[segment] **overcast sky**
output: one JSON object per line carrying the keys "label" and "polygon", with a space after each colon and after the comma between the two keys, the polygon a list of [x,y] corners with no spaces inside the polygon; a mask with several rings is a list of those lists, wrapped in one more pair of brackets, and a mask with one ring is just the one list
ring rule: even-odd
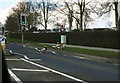
{"label": "overcast sky", "polygon": [[8,16],[10,12],[12,7],[14,7],[17,2],[21,0],[0,0],[0,22],[5,23],[6,17],[7,16]]}
{"label": "overcast sky", "polygon": [[[8,16],[10,12],[12,7],[14,7],[17,3],[18,2],[22,0],[0,0],[0,23],[1,21],[4,25],[7,15]],[[115,18],[114,14],[109,18],[108,18],[105,16],[104,16],[100,19],[95,20],[92,24],[91,22],[91,25],[88,27],[105,27],[107,22],[109,21],[112,22],[112,25],[110,25],[114,27],[115,25],[114,20],[115,22],[114,16]],[[57,0],[53,0],[55,1],[57,1]],[[65,0],[68,1],[70,0]],[[52,0],[50,0],[52,1],[54,1]],[[61,0],[59,0],[59,1],[60,1]],[[74,1],[75,0],[73,0],[73,1]],[[114,12],[113,11],[113,13],[114,13]],[[93,23],[94,23],[94,24],[93,25]]]}

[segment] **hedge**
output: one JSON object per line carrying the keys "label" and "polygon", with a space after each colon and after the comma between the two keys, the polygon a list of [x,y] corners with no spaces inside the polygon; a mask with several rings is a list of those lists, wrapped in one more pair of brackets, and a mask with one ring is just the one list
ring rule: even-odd
{"label": "hedge", "polygon": [[[63,35],[67,35],[67,44],[79,45],[84,46],[89,46],[98,47],[113,48],[118,49],[120,48],[119,45],[120,45],[119,43],[120,39],[118,37],[120,31],[84,31],[82,32],[69,32],[53,33],[24,33],[24,39],[32,41],[35,41],[43,43],[55,43],[60,42],[60,36]],[[9,33],[10,37],[17,38],[21,38],[21,33],[10,33],[10,35]]]}

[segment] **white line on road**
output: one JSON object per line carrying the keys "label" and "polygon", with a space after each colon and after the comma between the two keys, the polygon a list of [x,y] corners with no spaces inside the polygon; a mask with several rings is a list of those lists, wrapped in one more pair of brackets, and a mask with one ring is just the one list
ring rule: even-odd
{"label": "white line on road", "polygon": [[11,59],[7,58],[4,60],[17,60],[15,61],[20,60],[22,59]]}
{"label": "white line on road", "polygon": [[33,61],[38,61],[43,59],[27,59]]}
{"label": "white line on road", "polygon": [[24,56],[25,59],[30,59],[26,56]]}
{"label": "white line on road", "polygon": [[33,62],[26,60],[22,58],[20,59],[31,64],[35,65],[39,67],[41,67],[45,69],[53,72],[63,76],[74,80],[77,81],[84,83],[88,83],[80,79],[74,77],[60,72],[47,67],[43,66],[39,64],[37,64]]}
{"label": "white line on road", "polygon": [[20,55],[24,57],[25,59],[30,60],[36,61],[39,60],[43,60],[41,59],[29,59],[26,55],[18,53],[13,52],[15,53],[14,54]]}
{"label": "white line on road", "polygon": [[90,58],[83,57],[75,56],[74,57],[82,59],[86,59],[91,60]]}
{"label": "white line on road", "polygon": [[23,56],[27,56],[26,55],[14,52],[12,53],[14,54]]}
{"label": "white line on road", "polygon": [[43,70],[31,69],[23,69],[17,68],[13,68],[10,70],[19,71],[31,71],[36,72],[34,71],[39,72],[49,72],[49,70]]}
{"label": "white line on road", "polygon": [[12,76],[17,83],[22,83],[22,81],[12,72],[9,68],[8,70],[9,74]]}

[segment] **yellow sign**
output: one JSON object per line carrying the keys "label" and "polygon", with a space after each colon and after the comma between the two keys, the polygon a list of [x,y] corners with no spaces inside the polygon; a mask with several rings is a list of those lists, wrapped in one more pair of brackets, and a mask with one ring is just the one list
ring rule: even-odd
{"label": "yellow sign", "polygon": [[2,50],[5,50],[5,43],[0,45],[2,46]]}

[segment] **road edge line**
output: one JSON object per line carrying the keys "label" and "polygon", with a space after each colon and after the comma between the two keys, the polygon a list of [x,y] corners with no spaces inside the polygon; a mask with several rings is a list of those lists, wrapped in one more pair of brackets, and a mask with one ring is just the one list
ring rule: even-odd
{"label": "road edge line", "polygon": [[9,74],[13,77],[11,78],[15,78],[13,79],[18,83],[24,83],[11,71],[8,67],[8,70]]}

